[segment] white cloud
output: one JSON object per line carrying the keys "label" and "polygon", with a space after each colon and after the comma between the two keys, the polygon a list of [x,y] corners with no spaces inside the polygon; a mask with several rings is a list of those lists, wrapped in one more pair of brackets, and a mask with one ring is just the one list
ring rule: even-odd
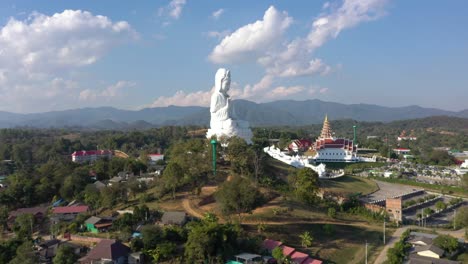
{"label": "white cloud", "polygon": [[79,95],[79,99],[83,101],[87,101],[106,100],[108,101],[116,97],[122,96],[122,90],[130,88],[135,86],[136,84],[137,83],[126,81],[118,81],[117,83],[110,85],[104,89],[103,90],[87,89],[81,91]]}
{"label": "white cloud", "polygon": [[[168,5],[164,7],[160,7],[157,12],[158,17],[159,16],[168,15],[170,18],[175,19],[179,19],[182,13],[182,11],[186,3],[186,0],[171,0]],[[164,23],[168,23],[170,22],[166,22]]]}
{"label": "white cloud", "polygon": [[169,4],[170,12],[169,10],[169,15],[175,19],[177,19],[180,17],[183,8],[186,3],[186,0],[172,0]]}
{"label": "white cloud", "polygon": [[199,91],[191,93],[186,93],[183,91],[178,91],[172,96],[162,96],[156,99],[149,107],[162,107],[171,105],[186,106],[206,106],[210,104],[211,91]]}
{"label": "white cloud", "polygon": [[277,45],[283,34],[292,22],[292,18],[285,12],[279,12],[275,7],[271,6],[266,11],[263,17],[263,20],[259,20],[253,23],[241,27],[230,35],[225,37],[213,50],[209,56],[210,60],[215,63],[229,63],[249,60],[249,59],[253,58],[255,59],[269,51]]}
{"label": "white cloud", "polygon": [[0,103],[3,109],[11,111],[34,111],[49,110],[54,107],[61,105],[66,106],[78,102],[80,86],[71,76],[80,69],[94,63],[100,59],[115,46],[138,38],[138,35],[126,21],[111,21],[108,17],[92,14],[86,11],[76,10],[64,10],[63,12],[54,14],[50,16],[38,13],[33,13],[23,21],[11,17],[0,30]]}
{"label": "white cloud", "polygon": [[222,9],[219,9],[215,11],[212,13],[212,17],[215,19],[218,19],[225,11],[225,10],[221,8]]}
{"label": "white cloud", "polygon": [[229,30],[226,30],[222,31],[210,31],[204,34],[207,36],[213,38],[221,39],[225,37],[231,33],[231,31]]}
{"label": "white cloud", "polygon": [[296,85],[298,86],[292,86],[288,87],[284,86],[280,86],[273,89],[267,94],[266,95],[267,98],[275,100],[276,99],[284,98],[289,96],[297,94],[304,91],[305,90],[304,86],[300,85]]}
{"label": "white cloud", "polygon": [[[285,78],[290,79],[301,76],[325,75],[331,72],[332,68],[314,55],[315,50],[322,46],[328,41],[337,37],[342,30],[356,26],[361,23],[377,19],[385,14],[384,9],[387,0],[344,0],[341,4],[326,2],[323,6],[323,12],[313,22],[307,35],[290,40],[285,39],[287,29],[291,26],[293,19],[285,12],[281,12],[272,6],[267,9],[262,19],[252,23],[244,25],[222,39],[209,55],[209,59],[215,64],[226,64],[240,62],[254,62],[260,64],[265,70],[265,75],[256,85],[246,84],[243,89],[238,86],[232,88],[230,93],[233,99],[247,99],[259,102],[266,100],[275,100],[290,96],[301,95],[302,98],[324,94],[328,92],[328,88],[314,86],[307,88],[300,85],[292,86],[274,85]],[[157,99],[153,105],[166,105],[170,104],[185,105],[209,105],[210,91],[201,91],[190,93],[179,91],[176,95]],[[213,37],[220,37],[219,32],[211,32],[206,35]],[[336,67],[341,69],[341,64]]]}

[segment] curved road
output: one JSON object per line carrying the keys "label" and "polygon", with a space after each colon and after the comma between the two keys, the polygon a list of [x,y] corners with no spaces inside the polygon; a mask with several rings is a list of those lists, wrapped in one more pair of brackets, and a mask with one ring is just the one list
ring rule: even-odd
{"label": "curved road", "polygon": [[[405,227],[398,228],[393,234],[388,242],[380,253],[376,260],[375,260],[374,264],[382,264],[385,260],[386,262],[388,249],[394,246],[396,242],[398,242],[401,236],[407,229],[411,228],[424,229],[428,231],[432,231],[434,229],[420,227],[418,226],[403,226]],[[460,229],[460,230],[453,231],[443,230],[437,230],[437,233],[442,234],[450,235],[454,237],[464,239],[465,230],[464,229]]]}

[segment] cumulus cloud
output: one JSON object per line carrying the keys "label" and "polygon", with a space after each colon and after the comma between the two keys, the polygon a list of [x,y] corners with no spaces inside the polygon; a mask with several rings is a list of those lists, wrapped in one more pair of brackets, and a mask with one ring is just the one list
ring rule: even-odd
{"label": "cumulus cloud", "polygon": [[[158,16],[161,16],[166,15],[173,19],[179,19],[182,13],[182,11],[186,3],[186,0],[171,0],[168,5],[164,7],[160,7],[158,10]],[[165,25],[170,24],[166,20]]]}
{"label": "cumulus cloud", "polygon": [[[0,30],[0,101],[4,109],[16,111],[36,111],[49,109],[54,104],[66,104],[78,99],[80,91],[80,84],[70,78],[78,70],[94,63],[104,56],[114,46],[137,39],[138,35],[126,21],[113,21],[106,16],[94,15],[87,11],[75,10],[64,10],[63,12],[54,14],[50,16],[38,13],[33,13],[23,21],[11,17]],[[50,102],[58,98],[55,103]]]}
{"label": "cumulus cloud", "polygon": [[212,17],[215,19],[218,19],[225,11],[225,10],[221,8],[222,9],[219,9],[215,11],[212,13]]}
{"label": "cumulus cloud", "polygon": [[215,63],[230,63],[244,61],[248,60],[252,58],[257,58],[277,45],[283,34],[292,22],[292,18],[285,12],[279,12],[275,7],[271,6],[266,10],[262,20],[259,20],[253,23],[245,25],[224,38],[213,50],[209,56],[210,60]]}
{"label": "cumulus cloud", "polygon": [[[223,38],[213,49],[208,57],[211,62],[218,64],[225,64],[243,62],[252,62],[261,65],[265,71],[263,78],[256,84],[248,84],[241,88],[233,88],[231,92],[232,97],[238,99],[250,99],[258,102],[267,99],[272,100],[294,95],[310,96],[328,93],[328,88],[321,87],[287,86],[276,84],[285,79],[291,79],[302,76],[326,75],[332,71],[332,67],[328,65],[320,58],[316,58],[314,52],[328,41],[337,37],[343,30],[354,27],[364,22],[371,21],[379,18],[385,14],[385,5],[388,0],[344,0],[340,2],[326,2],[323,6],[322,13],[318,15],[311,25],[309,31],[306,35],[297,37],[291,40],[286,39],[286,33],[294,21],[285,11],[279,11],[271,5],[265,12],[262,20],[244,25]],[[209,105],[209,92],[203,92],[187,93],[179,91],[174,97],[163,97],[164,100],[171,100],[171,104],[178,104],[177,100],[187,103],[192,99],[203,94],[203,100],[192,102],[201,102],[196,105]],[[219,37],[218,32],[212,32],[207,36]]]}
{"label": "cumulus cloud", "polygon": [[137,84],[136,83],[127,81],[119,81],[114,84],[110,85],[104,89],[103,90],[87,89],[81,91],[79,95],[79,99],[83,101],[87,101],[106,100],[108,101],[116,97],[122,96],[122,91],[125,89],[133,87]]}
{"label": "cumulus cloud", "polygon": [[206,106],[210,104],[211,91],[200,91],[189,93],[182,91],[178,91],[172,96],[162,96],[156,99],[149,107],[163,107],[171,105],[186,106]]}

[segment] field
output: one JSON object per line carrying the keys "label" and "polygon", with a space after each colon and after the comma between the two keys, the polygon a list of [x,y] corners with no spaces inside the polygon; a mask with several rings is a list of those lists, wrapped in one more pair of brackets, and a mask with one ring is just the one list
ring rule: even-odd
{"label": "field", "polygon": [[337,179],[331,180],[325,180],[321,181],[321,187],[328,191],[336,193],[351,194],[360,193],[364,195],[377,191],[378,187],[376,183],[372,180],[355,176],[346,175],[346,176]]}

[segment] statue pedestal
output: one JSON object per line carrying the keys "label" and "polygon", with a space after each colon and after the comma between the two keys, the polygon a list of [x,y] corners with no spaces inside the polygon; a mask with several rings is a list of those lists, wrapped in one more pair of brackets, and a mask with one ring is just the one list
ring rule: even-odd
{"label": "statue pedestal", "polygon": [[248,144],[252,144],[252,139],[253,135],[251,130],[247,121],[239,120],[228,119],[222,122],[212,123],[210,128],[207,133],[207,138],[211,138],[212,136],[216,136],[217,138],[224,137],[230,138],[231,137],[236,136],[245,140]]}

